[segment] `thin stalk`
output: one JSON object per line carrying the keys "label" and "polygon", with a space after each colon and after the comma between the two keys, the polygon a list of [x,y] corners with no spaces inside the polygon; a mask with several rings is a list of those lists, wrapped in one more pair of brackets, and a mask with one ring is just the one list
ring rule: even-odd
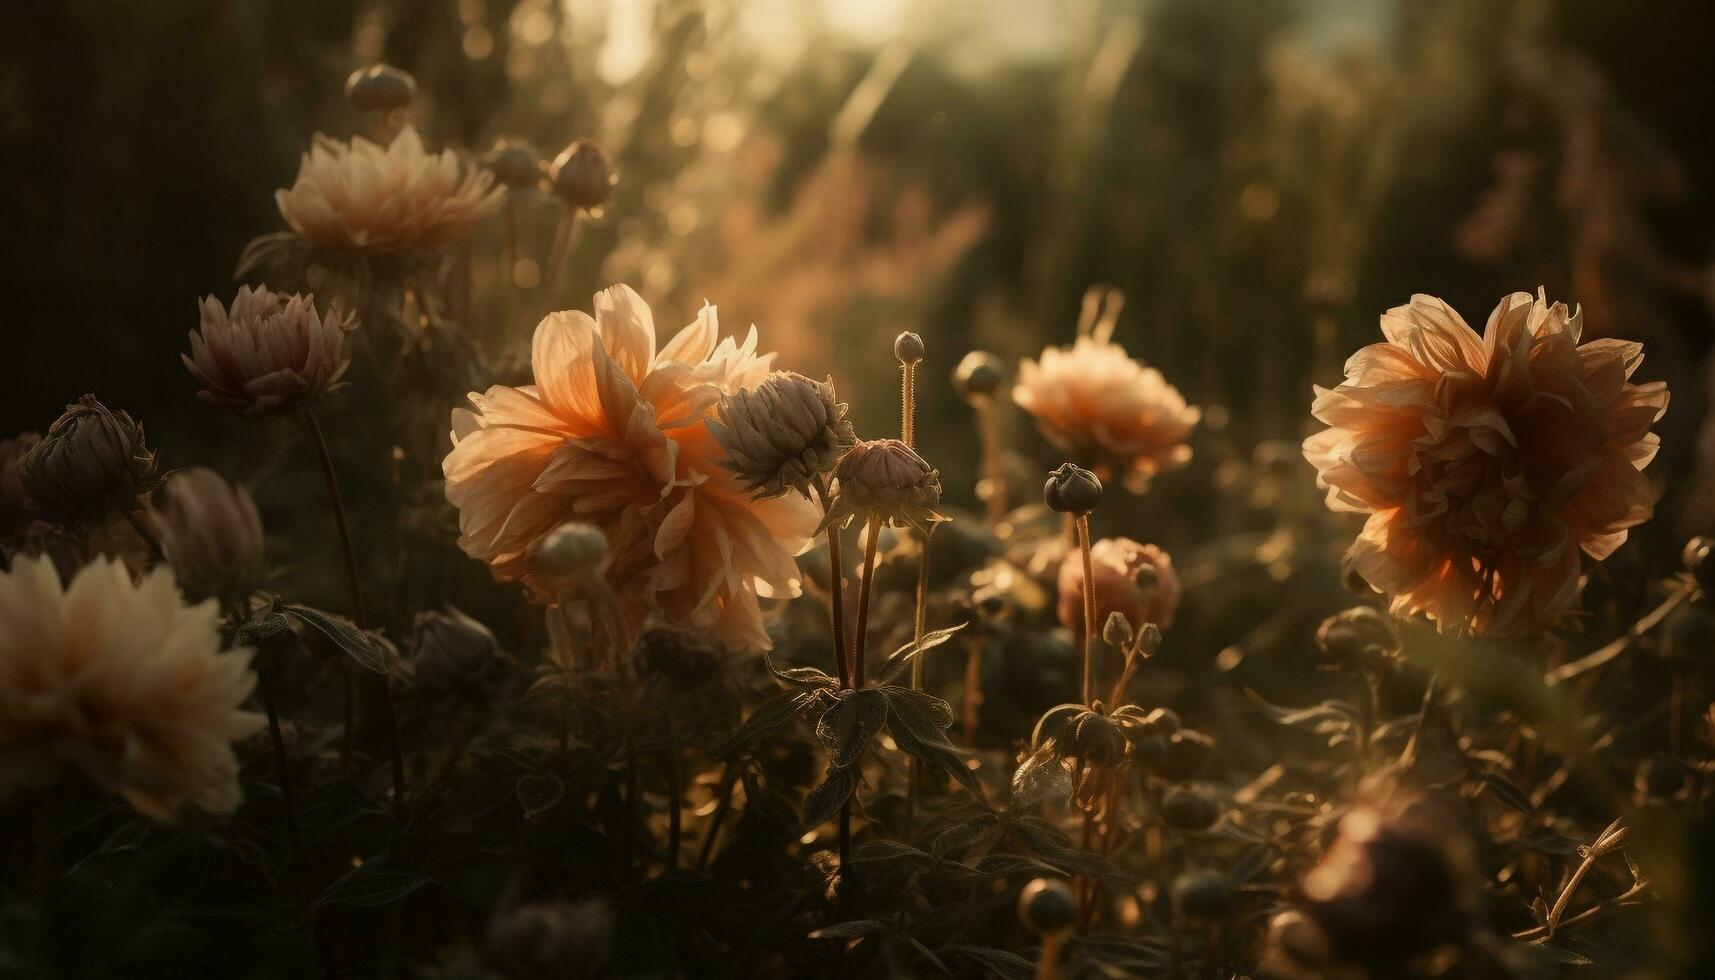
{"label": "thin stalk", "polygon": [[872,515],[867,521],[863,568],[860,581],[856,627],[856,634],[853,640],[853,688],[862,688],[865,682],[867,643],[867,624],[872,591],[872,582],[876,559],[877,541],[880,529],[880,519]]}
{"label": "thin stalk", "polygon": [[980,682],[984,649],[986,645],[986,634],[979,623],[967,642],[964,683],[963,714],[964,741],[967,746],[973,745],[980,718],[981,695]]}
{"label": "thin stalk", "polygon": [[902,431],[901,440],[909,447],[914,447],[915,421],[915,363],[902,363]]}
{"label": "thin stalk", "polygon": [[[342,549],[353,611],[353,620],[359,629],[368,629],[355,551],[332,458],[324,435],[313,412],[306,410],[302,416],[320,462]],[[395,805],[403,806],[405,795],[405,767],[398,728],[390,667],[382,677],[393,767]]]}
{"label": "thin stalk", "polygon": [[1415,762],[1422,738],[1422,733],[1439,696],[1439,676],[1431,673],[1420,708],[1416,725],[1400,757],[1401,764],[1408,768]]}
{"label": "thin stalk", "polygon": [[1036,980],[1058,980],[1060,974],[1059,965],[1062,950],[1067,940],[1067,930],[1058,930],[1042,937],[1042,944],[1035,974]]}
{"label": "thin stalk", "polygon": [[1076,518],[1076,529],[1081,550],[1084,575],[1083,598],[1084,602],[1083,673],[1082,691],[1083,701],[1087,707],[1092,703],[1093,679],[1092,671],[1096,613],[1092,552],[1088,514],[1079,514]]}
{"label": "thin stalk", "polygon": [[981,396],[975,400],[975,409],[978,417],[982,464],[986,524],[992,528],[1003,520],[1007,512],[1007,493],[1003,475],[998,401],[992,396]]}
{"label": "thin stalk", "polygon": [[271,667],[272,657],[264,657],[258,665],[259,691],[266,713],[277,773],[285,806],[288,840],[294,866],[300,863],[303,851],[299,824],[299,814],[291,769],[276,704],[276,671]]}
{"label": "thin stalk", "polygon": [[[845,637],[845,620],[843,608],[844,583],[838,522],[830,522],[826,530],[830,562],[830,613],[832,637],[839,680],[842,688],[850,688],[850,667],[848,649]],[[814,485],[822,505],[824,517],[831,511],[832,503],[825,477],[818,474]]]}
{"label": "thin stalk", "polygon": [[[920,556],[915,598],[915,606],[913,642],[915,647],[920,647],[923,641],[926,622],[926,603],[931,555],[931,535],[927,532],[919,532]],[[905,833],[908,840],[914,823],[916,805],[921,789],[921,777],[920,760],[912,755],[909,762],[909,780],[905,818]],[[924,672],[924,658],[920,649],[913,658],[911,673],[911,688],[915,691],[923,690]]]}
{"label": "thin stalk", "polygon": [[624,887],[629,890],[633,882],[635,857],[635,838],[640,806],[640,774],[633,742],[629,730],[624,737],[623,747],[626,757],[626,777],[625,812],[621,840],[621,877]]}
{"label": "thin stalk", "polygon": [[741,773],[740,765],[730,762],[725,765],[717,795],[716,808],[712,815],[701,844],[696,866],[699,871],[705,869],[710,861],[723,822],[731,807],[734,787]]}

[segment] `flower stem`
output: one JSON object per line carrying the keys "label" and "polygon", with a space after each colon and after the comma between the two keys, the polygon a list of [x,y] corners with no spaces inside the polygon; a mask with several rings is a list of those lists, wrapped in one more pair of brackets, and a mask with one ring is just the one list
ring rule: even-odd
{"label": "flower stem", "polygon": [[982,464],[982,495],[985,505],[985,517],[990,528],[1000,524],[1007,512],[1007,496],[1001,462],[1001,438],[997,400],[990,395],[975,399],[975,409],[978,417]]}
{"label": "flower stem", "polygon": [[718,791],[716,808],[712,815],[700,848],[696,866],[699,871],[705,869],[710,861],[724,819],[731,808],[734,787],[742,771],[740,765],[730,762],[725,766]]}
{"label": "flower stem", "polygon": [[270,668],[271,658],[265,658],[258,666],[260,696],[265,709],[283,801],[285,805],[288,840],[294,866],[301,861],[302,849],[297,802],[291,769],[276,704],[276,671]]}
{"label": "flower stem", "polygon": [[[841,554],[839,522],[829,522],[827,529],[828,547],[830,563],[830,614],[833,644],[838,676],[842,688],[850,688],[850,665],[845,635],[845,621],[843,607],[844,578]],[[814,485],[821,500],[824,516],[831,512],[832,504],[825,477],[818,474]]]}
{"label": "flower stem", "polygon": [[577,210],[568,206],[563,209],[561,217],[556,227],[547,265],[542,271],[540,285],[539,316],[545,316],[552,306],[556,293],[560,269],[564,263],[577,218]]}
{"label": "flower stem", "polygon": [[853,640],[853,688],[862,688],[865,682],[867,643],[867,625],[880,524],[879,518],[871,515],[866,526],[866,536],[863,568],[860,582],[856,628],[856,634]]}
{"label": "flower stem", "polygon": [[915,421],[915,363],[902,363],[902,430],[901,439],[907,447],[914,447]]}
{"label": "flower stem", "polygon": [[[332,458],[324,434],[312,411],[304,410],[303,417],[321,466],[342,549],[352,605],[353,620],[359,629],[368,629],[355,551]],[[390,669],[383,676],[383,687],[392,758],[395,804],[402,807],[405,795],[405,768],[397,721]],[[348,714],[348,734],[350,730],[350,719]]]}
{"label": "flower stem", "polygon": [[[913,641],[914,647],[920,647],[923,641],[926,617],[926,601],[931,559],[931,536],[927,531],[918,533],[920,545],[919,565],[916,589]],[[905,837],[909,839],[914,822],[916,805],[920,792],[921,776],[920,759],[911,755],[909,763],[909,778],[905,817]],[[924,672],[924,659],[920,648],[912,659],[911,690],[918,691],[923,690]]]}
{"label": "flower stem", "polygon": [[1096,627],[1096,602],[1094,585],[1091,537],[1087,513],[1076,516],[1076,529],[1081,550],[1084,575],[1083,599],[1084,603],[1083,669],[1082,698],[1086,707],[1092,703],[1093,679],[1092,672],[1093,652]]}

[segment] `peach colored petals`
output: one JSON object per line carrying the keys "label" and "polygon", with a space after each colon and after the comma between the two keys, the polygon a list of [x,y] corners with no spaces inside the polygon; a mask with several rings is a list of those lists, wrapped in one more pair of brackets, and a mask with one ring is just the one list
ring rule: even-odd
{"label": "peach colored petals", "polygon": [[359,136],[346,143],[317,134],[303,160],[292,188],[276,191],[276,202],[283,218],[302,239],[317,247],[354,250],[373,249],[438,248],[468,235],[479,221],[497,211],[504,199],[505,189],[495,186],[493,174],[484,168],[464,166],[452,151],[429,154],[414,128],[405,127],[386,148]]}
{"label": "peach colored petals", "polygon": [[1642,345],[1610,338],[1579,345],[1580,315],[1521,291],[1500,301],[1480,337],[1444,301],[1420,294],[1381,317],[1386,342],[1364,348],[1347,360],[1345,381],[1333,390],[1317,388],[1312,413],[1329,428],[1307,439],[1303,446],[1333,509],[1371,515],[1347,555],[1352,567],[1390,600],[1396,615],[1425,614],[1442,626],[1494,634],[1529,632],[1574,609],[1584,555],[1603,560],[1653,511],[1653,492],[1642,472],[1660,445],[1650,428],[1667,409],[1669,394],[1664,383],[1632,384],[1629,380],[1642,361]]}
{"label": "peach colored petals", "polygon": [[754,501],[722,461],[727,455],[703,423],[717,412],[719,397],[755,385],[769,374],[773,354],[757,354],[754,327],[742,344],[719,336],[715,308],[705,305],[694,321],[658,350],[652,312],[635,292],[621,284],[596,295],[593,317],[577,311],[551,313],[539,323],[532,345],[533,386],[497,386],[470,396],[471,408],[453,411],[453,448],[443,463],[448,499],[460,510],[461,549],[490,565],[497,577],[526,583],[545,597],[552,592],[535,567],[535,547],[548,532],[567,520],[582,520],[603,528],[612,558],[608,576],[634,624],[656,610],[678,625],[711,629],[731,648],[769,648],[758,597],[798,595],[801,577],[793,557],[808,547],[819,515],[799,494]]}
{"label": "peach colored petals", "polygon": [[1116,475],[1130,490],[1139,491],[1159,472],[1178,468],[1190,460],[1192,452],[1186,441],[1201,415],[1158,371],[1130,358],[1122,347],[1111,341],[1112,323],[1103,323],[1089,335],[1079,337],[1070,348],[1048,347],[1037,361],[1023,359],[1013,394],[1014,401],[1034,418],[1042,433],[1058,446],[1073,452],[1105,479]]}
{"label": "peach colored petals", "polygon": [[[1097,608],[1096,622],[1099,630],[1113,612],[1123,613],[1135,631],[1147,622],[1165,630],[1172,625],[1181,593],[1181,584],[1169,555],[1154,544],[1144,544],[1122,537],[1097,540],[1092,546],[1091,553]],[[1081,550],[1072,548],[1063,558],[1059,569],[1057,614],[1062,625],[1075,629],[1082,629],[1085,578]]]}
{"label": "peach colored petals", "polygon": [[48,778],[61,762],[76,765],[96,784],[127,799],[143,813],[166,821],[187,801],[215,814],[233,813],[241,801],[237,760],[230,744],[261,729],[262,715],[240,709],[255,685],[248,649],[221,652],[216,602],[185,605],[168,570],[160,567],[134,583],[123,564],[98,556],[63,587],[51,559],[21,556],[0,578],[0,770],[8,774],[5,782]]}
{"label": "peach colored petals", "polygon": [[198,397],[222,409],[254,420],[301,408],[325,392],[341,387],[340,380],[348,365],[343,346],[352,323],[329,306],[319,314],[313,296],[277,293],[263,287],[242,286],[228,309],[214,296],[205,297],[199,305],[200,328],[189,333],[190,353],[180,358],[201,386]]}

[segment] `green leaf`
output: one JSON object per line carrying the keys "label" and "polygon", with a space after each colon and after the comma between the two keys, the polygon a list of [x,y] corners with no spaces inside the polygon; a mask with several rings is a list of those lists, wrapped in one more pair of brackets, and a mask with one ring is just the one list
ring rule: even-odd
{"label": "green leaf", "polygon": [[430,875],[389,869],[374,861],[359,866],[332,883],[310,905],[310,914],[317,918],[340,908],[369,908],[385,906],[399,901],[433,880]]}
{"label": "green leaf", "polygon": [[830,769],[823,783],[811,791],[805,798],[802,820],[805,828],[814,828],[831,819],[851,797],[855,792],[859,779],[855,770],[851,768]]}
{"label": "green leaf", "polygon": [[953,825],[939,832],[930,844],[930,854],[937,859],[944,859],[969,847],[997,824],[1000,818],[991,811],[975,814],[971,819]]}
{"label": "green leaf", "polygon": [[302,625],[367,670],[383,675],[387,673],[387,652],[381,641],[372,634],[358,628],[348,620],[306,606],[291,604],[282,607],[282,612],[292,620]]}
{"label": "green leaf", "polygon": [[817,692],[784,691],[759,705],[741,727],[715,745],[711,751],[716,758],[725,758],[733,751],[777,730],[797,715],[815,704],[820,698]]}
{"label": "green leaf", "polygon": [[912,641],[901,647],[888,657],[877,672],[876,679],[878,684],[887,684],[899,675],[918,656],[945,643],[968,624],[961,623],[955,626],[929,632],[924,635],[921,642]]}
{"label": "green leaf", "polygon": [[524,816],[527,820],[546,812],[558,804],[565,794],[565,786],[560,777],[552,773],[527,773],[519,778],[515,786],[515,791]]}
{"label": "green leaf", "polygon": [[963,754],[945,736],[944,729],[951,725],[953,718],[952,708],[947,702],[928,694],[897,686],[880,688],[889,711],[889,728],[894,740],[901,750],[941,770],[967,787],[980,800],[984,796],[981,784],[965,763]]}
{"label": "green leaf", "polygon": [[764,653],[764,662],[774,676],[784,682],[798,687],[821,688],[839,688],[838,681],[818,668],[807,666],[794,667],[783,670],[776,667],[770,657]]}
{"label": "green leaf", "polygon": [[987,974],[1006,980],[1032,980],[1036,975],[1036,965],[1030,960],[1018,954],[994,948],[960,944],[952,944],[941,947],[940,952],[944,958],[949,956],[967,959],[982,967]]}
{"label": "green leaf", "polygon": [[1116,871],[1099,856],[1075,846],[1066,834],[1040,817],[1024,816],[1015,819],[1012,825],[1013,834],[1043,860],[1061,870],[1112,878],[1119,877]]}
{"label": "green leaf", "polygon": [[879,690],[863,689],[838,693],[836,703],[822,715],[816,727],[816,734],[830,753],[830,768],[843,768],[853,765],[887,722],[889,698]]}

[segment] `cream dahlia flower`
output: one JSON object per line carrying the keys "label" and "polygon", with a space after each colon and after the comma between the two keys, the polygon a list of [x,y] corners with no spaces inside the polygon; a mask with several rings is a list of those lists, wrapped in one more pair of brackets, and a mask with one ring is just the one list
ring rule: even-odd
{"label": "cream dahlia flower", "polygon": [[1121,346],[1111,341],[1112,321],[1104,321],[1068,348],[1048,347],[1037,361],[1023,359],[1013,394],[1014,401],[1032,416],[1047,439],[1077,456],[1105,478],[1118,478],[1132,491],[1140,491],[1156,473],[1182,466],[1192,457],[1186,441],[1201,415],[1157,370],[1129,357]]}
{"label": "cream dahlia flower", "polygon": [[135,583],[122,563],[97,557],[64,586],[50,559],[26,556],[0,575],[0,768],[9,783],[48,773],[60,763],[74,763],[97,784],[123,797],[146,814],[166,821],[187,800],[216,815],[233,812],[240,803],[239,766],[230,744],[261,729],[264,717],[240,707],[256,684],[248,650],[221,651],[215,602],[186,606],[169,571],[160,567]]}
{"label": "cream dahlia flower", "polygon": [[723,464],[727,455],[704,422],[717,416],[719,399],[766,379],[774,355],[757,355],[754,327],[743,345],[719,337],[715,307],[708,306],[658,352],[652,312],[630,287],[619,285],[596,294],[594,318],[579,311],[551,313],[537,326],[532,349],[533,386],[494,386],[453,413],[453,448],[443,463],[448,499],[460,510],[461,548],[489,565],[501,579],[523,581],[545,597],[554,594],[550,576],[538,565],[537,547],[549,532],[570,519],[602,527],[608,539],[608,576],[634,629],[654,609],[676,625],[711,629],[731,648],[768,648],[758,597],[797,595],[801,579],[793,556],[807,548],[818,521],[815,508],[799,494],[754,501],[739,478]]}
{"label": "cream dahlia flower", "polygon": [[276,201],[283,218],[302,239],[316,247],[346,250],[387,250],[440,247],[468,235],[479,221],[496,212],[504,200],[505,188],[495,186],[494,174],[483,168],[465,166],[453,152],[428,153],[415,129],[407,126],[386,147],[357,136],[349,144],[318,134],[303,159],[293,187],[276,191]]}
{"label": "cream dahlia flower", "polygon": [[1380,318],[1386,342],[1361,349],[1345,364],[1346,380],[1333,390],[1317,388],[1312,413],[1329,427],[1303,444],[1332,509],[1370,514],[1364,530],[1347,553],[1351,566],[1372,586],[1391,597],[1393,611],[1402,616],[1422,612],[1442,626],[1499,634],[1533,630],[1574,608],[1581,569],[1580,551],[1599,561],[1615,551],[1632,527],[1651,517],[1653,494],[1641,471],[1656,454],[1660,439],[1649,431],[1669,404],[1665,383],[1631,384],[1628,380],[1642,361],[1642,345],[1610,338],[1579,345],[1580,315],[1521,291],[1500,301],[1480,338],[1444,301],[1421,294]]}

